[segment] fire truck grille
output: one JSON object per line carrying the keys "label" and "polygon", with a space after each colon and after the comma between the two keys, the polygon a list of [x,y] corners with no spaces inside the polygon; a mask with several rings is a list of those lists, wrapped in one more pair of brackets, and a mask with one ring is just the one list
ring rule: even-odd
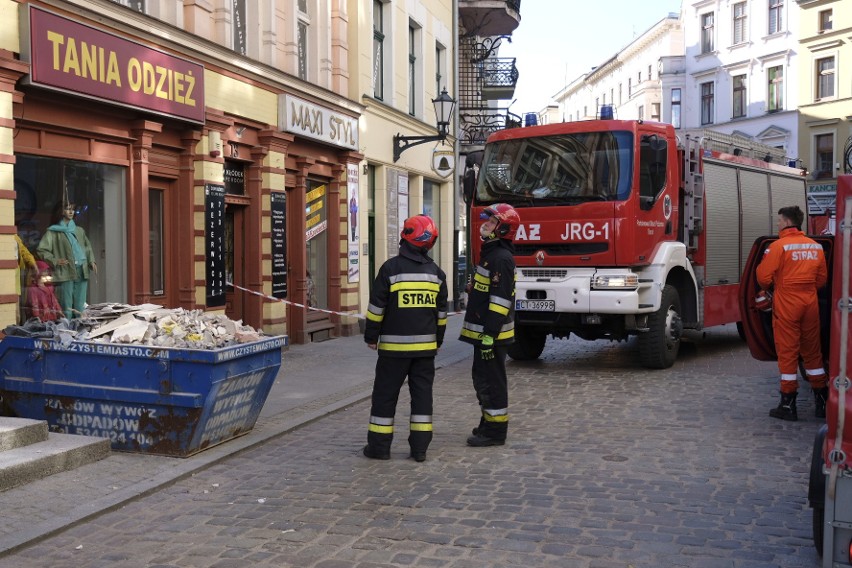
{"label": "fire truck grille", "polygon": [[595,242],[591,243],[574,243],[543,245],[527,244],[521,244],[515,243],[515,252],[516,256],[533,256],[539,251],[544,251],[547,256],[568,256],[587,255],[604,252],[608,252],[609,243],[605,242]]}
{"label": "fire truck grille", "polygon": [[523,268],[521,271],[523,277],[536,279],[543,278],[554,278],[558,279],[566,277],[568,271],[564,269],[547,269]]}

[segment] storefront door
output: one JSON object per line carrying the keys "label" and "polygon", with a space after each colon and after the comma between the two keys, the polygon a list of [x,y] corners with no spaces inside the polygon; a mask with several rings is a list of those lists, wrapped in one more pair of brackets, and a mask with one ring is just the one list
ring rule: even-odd
{"label": "storefront door", "polygon": [[226,203],[225,222],[226,279],[227,283],[226,290],[226,315],[230,318],[236,320],[245,320],[245,305],[246,293],[232,284],[247,289],[245,278],[245,247],[244,232],[245,206],[231,203]]}

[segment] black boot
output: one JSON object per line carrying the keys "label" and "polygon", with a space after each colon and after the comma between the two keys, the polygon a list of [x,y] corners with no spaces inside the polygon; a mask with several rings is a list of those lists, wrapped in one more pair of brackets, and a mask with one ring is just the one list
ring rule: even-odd
{"label": "black boot", "polygon": [[818,418],[826,418],[826,406],[829,393],[828,386],[820,388],[814,388],[813,391],[815,403],[815,416]]}
{"label": "black boot", "polygon": [[797,421],[798,418],[796,404],[797,393],[781,393],[781,399],[777,407],[770,410],[769,415],[774,418],[791,421]]}

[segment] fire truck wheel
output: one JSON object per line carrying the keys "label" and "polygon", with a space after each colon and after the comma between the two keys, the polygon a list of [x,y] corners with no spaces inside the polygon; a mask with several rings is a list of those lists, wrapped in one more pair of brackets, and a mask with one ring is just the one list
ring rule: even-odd
{"label": "fire truck wheel", "polygon": [[520,326],[516,326],[515,333],[514,343],[509,345],[507,353],[513,360],[520,361],[537,360],[543,351],[548,336],[543,332],[534,330],[528,327]]}
{"label": "fire truck wheel", "polygon": [[677,357],[680,345],[683,326],[680,314],[681,306],[678,292],[672,285],[665,285],[662,292],[660,309],[648,317],[648,331],[639,334],[639,351],[641,364],[648,368],[662,369],[672,367]]}

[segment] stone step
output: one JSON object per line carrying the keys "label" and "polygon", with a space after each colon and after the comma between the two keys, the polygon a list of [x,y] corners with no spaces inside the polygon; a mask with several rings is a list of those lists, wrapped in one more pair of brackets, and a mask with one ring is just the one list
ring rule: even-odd
{"label": "stone step", "polygon": [[48,439],[48,426],[46,421],[22,418],[6,417],[0,417],[0,452],[17,448],[44,441]]}
{"label": "stone step", "polygon": [[0,492],[61,472],[70,470],[106,458],[110,452],[110,443],[108,439],[47,432],[47,423],[43,421],[2,417],[0,421],[0,447],[5,448],[0,455]]}

